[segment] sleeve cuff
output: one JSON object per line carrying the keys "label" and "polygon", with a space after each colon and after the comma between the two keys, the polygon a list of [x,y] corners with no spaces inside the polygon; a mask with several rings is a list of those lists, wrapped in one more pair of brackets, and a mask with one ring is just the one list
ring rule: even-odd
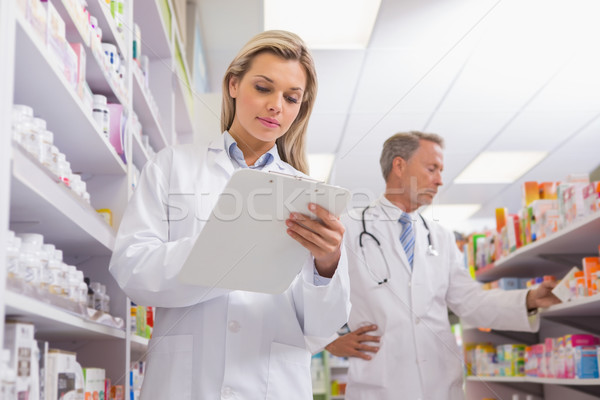
{"label": "sleeve cuff", "polygon": [[313,267],[313,282],[315,286],[325,286],[329,284],[332,278],[329,278],[320,276],[316,268],[317,267]]}

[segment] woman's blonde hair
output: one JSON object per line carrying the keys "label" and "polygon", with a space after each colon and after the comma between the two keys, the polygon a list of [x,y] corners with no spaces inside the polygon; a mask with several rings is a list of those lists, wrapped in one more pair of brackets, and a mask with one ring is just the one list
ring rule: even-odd
{"label": "woman's blonde hair", "polygon": [[296,169],[304,173],[308,173],[308,165],[305,152],[306,144],[306,134],[308,123],[315,101],[317,90],[317,78],[313,59],[302,39],[298,36],[290,32],[279,30],[272,30],[260,33],[251,39],[240,51],[231,63],[227,70],[223,80],[223,90],[221,120],[221,130],[225,131],[231,128],[235,114],[235,100],[231,96],[229,90],[229,82],[232,77],[236,77],[241,80],[250,67],[252,61],[256,55],[265,52],[269,52],[286,60],[296,60],[302,65],[306,73],[307,80],[299,113],[287,132],[276,141],[280,158]]}

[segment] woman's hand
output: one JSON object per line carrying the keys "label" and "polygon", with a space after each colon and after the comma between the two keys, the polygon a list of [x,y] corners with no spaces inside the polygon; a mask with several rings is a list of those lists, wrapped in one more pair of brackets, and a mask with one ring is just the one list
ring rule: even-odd
{"label": "woman's hand", "polygon": [[308,216],[298,213],[291,213],[289,218],[286,222],[288,229],[288,234],[311,252],[315,260],[315,266],[320,276],[331,278],[336,270],[341,254],[341,245],[345,230],[339,218],[331,214],[325,209],[311,202],[308,207],[319,219],[319,221]]}

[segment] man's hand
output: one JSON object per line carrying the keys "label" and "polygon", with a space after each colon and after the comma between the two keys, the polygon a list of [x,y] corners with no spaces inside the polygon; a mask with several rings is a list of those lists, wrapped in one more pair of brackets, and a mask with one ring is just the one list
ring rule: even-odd
{"label": "man's hand", "polygon": [[371,360],[372,356],[366,352],[377,353],[380,347],[363,344],[365,342],[374,342],[379,343],[381,336],[369,335],[365,333],[377,330],[377,325],[369,325],[350,332],[340,337],[325,347],[331,354],[340,357],[357,357],[366,360]]}
{"label": "man's hand", "polygon": [[533,310],[539,308],[544,308],[562,302],[550,291],[556,286],[557,282],[549,281],[544,281],[535,289],[528,291],[526,301],[528,311],[529,310]]}

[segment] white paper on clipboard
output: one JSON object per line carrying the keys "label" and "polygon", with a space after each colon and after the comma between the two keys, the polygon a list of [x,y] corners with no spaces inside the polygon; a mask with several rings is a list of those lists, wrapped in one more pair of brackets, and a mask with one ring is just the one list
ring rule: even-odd
{"label": "white paper on clipboard", "polygon": [[235,171],[212,211],[178,276],[179,281],[188,284],[237,290],[276,294],[284,292],[299,272],[310,252],[286,233],[287,227],[285,222],[291,212],[299,212],[306,215],[311,214],[307,207],[310,202],[321,205],[338,217],[346,208],[350,195],[348,190],[308,179],[272,172],[266,172],[248,169]]}

